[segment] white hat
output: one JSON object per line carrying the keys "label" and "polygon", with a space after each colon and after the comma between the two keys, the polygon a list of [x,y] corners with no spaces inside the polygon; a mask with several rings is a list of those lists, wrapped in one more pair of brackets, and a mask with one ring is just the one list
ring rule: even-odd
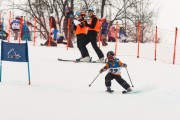
{"label": "white hat", "polygon": [[91,6],[90,6],[88,10],[89,11],[95,11],[95,8]]}

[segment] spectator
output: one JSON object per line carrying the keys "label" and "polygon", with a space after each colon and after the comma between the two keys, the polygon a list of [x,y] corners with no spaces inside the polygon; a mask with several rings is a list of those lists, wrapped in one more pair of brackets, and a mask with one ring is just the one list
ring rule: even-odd
{"label": "spectator", "polygon": [[102,19],[101,20],[102,23],[101,28],[101,35],[102,45],[105,46],[109,44],[106,43],[107,39],[108,25],[108,24],[106,20],[106,18]]}
{"label": "spectator", "polygon": [[115,31],[116,33],[115,28],[114,26],[111,26],[109,31],[108,34],[108,41],[111,42],[115,42],[116,41],[115,36]]}
{"label": "spectator", "polygon": [[50,16],[49,21],[49,22],[51,26],[51,28],[57,29],[56,22],[55,18],[52,16]]}
{"label": "spectator", "polygon": [[[73,48],[74,34],[74,25],[73,21],[74,17],[72,10],[70,7],[66,7],[65,10],[65,17],[63,23],[63,29],[65,36],[66,39],[68,40],[69,37],[68,46],[69,47]],[[69,29],[71,30],[68,31],[68,24],[70,28]],[[70,22],[68,22],[68,19],[70,19]]]}
{"label": "spectator", "polygon": [[119,37],[121,41],[125,43],[126,41],[127,43],[126,38],[126,33],[124,29],[124,27],[120,27],[119,32]]}
{"label": "spectator", "polygon": [[6,31],[4,31],[2,23],[0,21],[0,39],[5,40],[7,40],[8,34]]}
{"label": "spectator", "polygon": [[14,40],[17,40],[18,38],[18,34],[20,31],[20,25],[22,18],[22,16],[15,16],[17,17],[13,20],[12,21],[10,25],[11,25],[11,28],[14,34]]}
{"label": "spectator", "polygon": [[27,21],[23,23],[22,31],[21,35],[22,33],[22,40],[26,40],[31,41],[32,39],[31,38],[30,29],[29,31],[29,26],[32,25],[31,22]]}
{"label": "spectator", "polygon": [[[48,45],[56,47],[57,45],[57,43],[55,42],[57,38],[58,30],[53,28],[52,29],[50,35],[51,33],[51,35],[47,41],[43,44],[39,44],[42,46],[48,46]],[[50,40],[50,41],[49,42],[49,40]]]}
{"label": "spectator", "polygon": [[53,28],[52,31],[51,35],[52,33],[52,38],[55,42],[57,39],[59,31],[58,30]]}
{"label": "spectator", "polygon": [[67,44],[67,42],[63,42],[64,39],[65,41],[65,38],[63,34],[59,32],[58,31],[58,35],[56,40],[58,41],[56,42],[62,44],[60,43],[64,44]]}
{"label": "spectator", "polygon": [[51,29],[50,34],[52,36],[49,36],[47,41],[43,44],[39,44],[42,46],[48,46],[48,45],[56,47],[57,45],[57,43],[55,42],[57,38],[58,30],[57,30],[55,18],[52,16],[50,16],[49,20],[49,24]]}

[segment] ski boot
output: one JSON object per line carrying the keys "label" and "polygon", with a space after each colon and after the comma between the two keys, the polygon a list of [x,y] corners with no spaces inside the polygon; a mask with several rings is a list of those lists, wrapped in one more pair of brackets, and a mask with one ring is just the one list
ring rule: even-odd
{"label": "ski boot", "polygon": [[112,88],[107,88],[106,92],[111,93],[115,91],[110,89]]}

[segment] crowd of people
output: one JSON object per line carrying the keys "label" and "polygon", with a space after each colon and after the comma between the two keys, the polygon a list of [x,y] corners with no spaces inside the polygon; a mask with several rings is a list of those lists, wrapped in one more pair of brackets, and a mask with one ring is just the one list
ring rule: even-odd
{"label": "crowd of people", "polygon": [[[73,9],[72,11],[71,7],[65,7],[65,17],[63,21],[63,25],[62,30],[58,30],[55,18],[52,16],[50,16],[49,21],[50,24],[51,22],[51,34],[52,36],[50,38],[48,37],[47,41],[44,43],[40,45],[44,46],[49,45],[49,42],[48,42],[50,39],[50,46],[57,46],[57,44],[64,44],[71,48],[75,47],[74,46],[73,43],[77,41],[77,35],[76,27],[73,21],[76,19],[78,20],[78,14],[74,14]],[[86,38],[88,39],[89,34],[91,34],[92,30],[88,31],[90,29],[96,24],[97,24],[96,28],[95,33],[97,33],[96,38],[92,38],[96,40],[96,41],[100,40],[103,46],[105,46],[109,44],[106,42],[114,42],[116,41],[116,37],[118,37],[122,42],[126,42],[126,33],[123,27],[120,27],[118,30],[118,36],[117,36],[116,35],[116,31],[115,26],[111,25],[107,22],[110,22],[105,18],[100,18],[96,17],[97,19],[97,23],[93,21],[91,25],[89,27],[88,24],[87,24],[83,27],[86,27]],[[14,20],[12,20],[10,24],[13,34],[14,40],[17,40],[20,36],[21,38],[21,40],[26,40],[31,41],[32,39],[31,33],[29,29],[29,26],[33,26],[31,22],[23,20],[23,16],[16,16]],[[89,23],[91,21],[91,18],[90,14],[86,15],[86,11],[78,11],[80,14],[81,12],[84,14],[83,17],[84,18],[88,16],[90,19],[88,19],[89,22],[86,21],[86,23]],[[96,46],[93,42],[93,47],[97,53],[99,57],[103,57],[99,51],[98,48],[94,47]],[[88,11],[93,10],[92,15],[95,16],[93,9],[93,7],[90,7]],[[4,30],[5,35],[6,35],[5,39],[7,39],[8,33]],[[19,37],[20,29],[22,29],[21,34]],[[88,56],[88,54],[86,51],[86,56]],[[1,28],[2,28],[2,24],[0,27]],[[0,36],[2,37],[1,33]],[[22,23],[22,27],[21,25]]]}
{"label": "crowd of people", "polygon": [[[30,41],[32,40],[31,38],[31,34],[29,28],[29,26],[32,26],[31,22],[23,20],[23,16],[16,16],[15,19],[13,19],[10,23],[10,28],[12,31],[13,35],[12,35],[14,39],[14,40],[18,40],[18,38],[21,38],[21,40],[26,40]],[[1,20],[0,25],[0,39],[7,40],[7,39],[9,35],[5,30],[3,24],[4,24]],[[21,28],[21,32],[20,30]]]}

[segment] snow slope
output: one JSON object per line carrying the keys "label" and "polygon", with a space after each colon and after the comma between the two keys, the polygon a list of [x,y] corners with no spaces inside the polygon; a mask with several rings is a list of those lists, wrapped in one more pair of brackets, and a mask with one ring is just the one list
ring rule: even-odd
{"label": "snow slope", "polygon": [[[127,63],[130,76],[135,87],[133,88],[136,93],[124,95],[120,92],[124,89],[114,81],[112,81],[112,87],[115,91],[115,93],[111,94],[105,92],[104,78],[107,73],[102,73],[90,87],[88,86],[98,74],[99,70],[105,65],[101,64],[80,63],[62,62],[57,61],[58,57],[62,58],[73,59],[80,57],[79,51],[76,47],[72,49],[66,50],[65,46],[61,45],[57,47],[40,47],[39,45],[33,46],[31,42],[29,44],[29,50],[31,74],[31,79],[32,85],[28,86],[27,63],[2,62],[3,67],[2,72],[2,81],[0,84],[0,115],[1,120],[161,120],[176,120],[180,119],[179,113],[180,109],[180,90],[179,86],[180,82],[180,66],[144,59],[143,58],[137,59],[136,56],[132,56],[120,55],[120,50],[118,50],[118,56],[123,62]],[[108,47],[102,47],[103,52],[105,53],[110,50],[114,50],[114,43],[109,43]],[[129,84],[130,82],[126,70],[122,68],[122,76]],[[97,56],[89,43],[88,48],[91,56],[96,60]],[[124,45],[129,46],[129,50],[137,48],[137,45],[125,44]],[[118,45],[123,47],[123,43]]]}

